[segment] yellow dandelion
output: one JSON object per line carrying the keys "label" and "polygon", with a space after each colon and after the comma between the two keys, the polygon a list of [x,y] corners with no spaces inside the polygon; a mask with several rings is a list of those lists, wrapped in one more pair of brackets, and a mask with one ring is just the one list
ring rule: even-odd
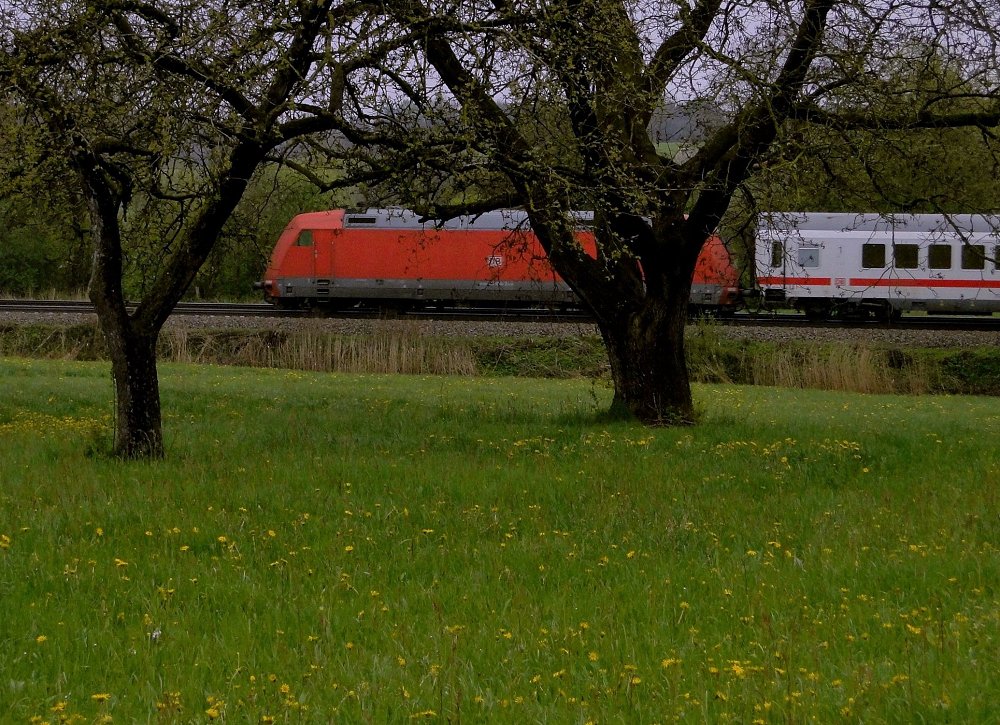
{"label": "yellow dandelion", "polygon": [[48,637],[45,635],[38,635],[36,638],[36,643],[38,644],[42,644],[47,641]]}
{"label": "yellow dandelion", "polygon": [[91,695],[91,699],[97,702],[102,703],[107,702],[111,697],[110,693],[96,693]]}

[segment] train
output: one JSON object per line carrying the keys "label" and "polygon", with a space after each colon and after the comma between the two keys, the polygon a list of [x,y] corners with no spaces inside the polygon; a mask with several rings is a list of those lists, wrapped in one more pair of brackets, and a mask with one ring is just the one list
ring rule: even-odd
{"label": "train", "polygon": [[[462,307],[540,307],[559,310],[579,309],[581,302],[549,262],[523,211],[500,210],[473,216],[461,216],[442,223],[424,222],[414,211],[387,208],[353,213],[342,209],[299,214],[292,219],[277,240],[263,279],[255,284],[269,302],[280,308],[310,308],[332,312],[361,307],[392,311]],[[706,241],[695,270],[690,300],[692,312],[727,316],[741,304],[740,274],[722,240],[714,234]],[[592,214],[577,213],[577,239],[588,254],[595,256],[596,244],[592,228]]]}
{"label": "train", "polygon": [[917,311],[940,314],[991,314],[1000,310],[1000,217],[974,214],[952,215],[911,214],[887,215],[843,213],[787,213],[761,216],[755,247],[756,286],[765,306],[795,308],[811,319],[827,318],[897,320],[904,312]]}

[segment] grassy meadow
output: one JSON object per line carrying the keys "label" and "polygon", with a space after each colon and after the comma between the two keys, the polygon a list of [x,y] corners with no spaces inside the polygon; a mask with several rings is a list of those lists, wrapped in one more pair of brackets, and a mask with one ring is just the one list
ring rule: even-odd
{"label": "grassy meadow", "polygon": [[160,366],[168,460],[154,463],[120,463],[102,455],[109,433],[112,389],[107,363],[5,359],[0,364],[0,722],[474,722],[549,723],[996,722],[1000,715],[1000,408],[989,398],[884,396],[729,385],[698,385],[699,427],[655,430],[602,417],[610,391],[588,380],[337,374],[170,364]]}

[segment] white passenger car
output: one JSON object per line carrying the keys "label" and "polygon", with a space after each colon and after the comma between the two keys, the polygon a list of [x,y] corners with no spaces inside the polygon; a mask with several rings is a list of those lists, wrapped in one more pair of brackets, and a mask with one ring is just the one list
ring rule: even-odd
{"label": "white passenger car", "polygon": [[766,303],[791,305],[814,318],[837,316],[872,316],[890,320],[904,311],[919,310],[942,313],[991,313],[1000,310],[1000,216],[968,215],[903,215],[789,213],[760,216],[756,254],[757,283]]}

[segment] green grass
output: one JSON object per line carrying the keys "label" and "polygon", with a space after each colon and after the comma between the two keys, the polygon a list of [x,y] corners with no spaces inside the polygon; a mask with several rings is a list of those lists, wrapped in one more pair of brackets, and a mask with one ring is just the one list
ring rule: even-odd
{"label": "green grass", "polygon": [[1000,718],[1000,511],[999,414],[994,400],[966,397],[896,397],[729,386],[696,387],[703,422],[695,428],[651,430],[602,418],[609,392],[585,380],[376,376],[162,365],[167,461],[123,464],[97,455],[108,435],[111,386],[106,363],[0,360],[0,593],[0,721],[202,722],[212,718],[229,722],[407,722],[414,718],[455,722],[990,722]]}

